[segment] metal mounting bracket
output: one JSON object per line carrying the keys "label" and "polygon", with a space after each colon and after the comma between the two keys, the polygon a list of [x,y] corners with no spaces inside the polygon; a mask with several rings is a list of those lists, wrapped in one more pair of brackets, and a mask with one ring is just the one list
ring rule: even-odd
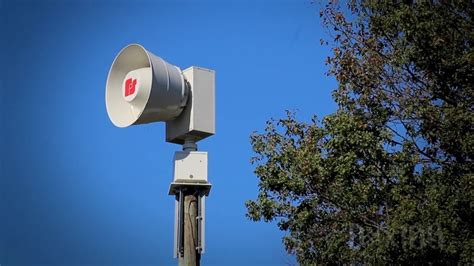
{"label": "metal mounting bracket", "polygon": [[197,211],[198,213],[196,218],[197,226],[197,238],[196,249],[200,255],[205,253],[205,198],[209,191],[206,187],[194,186],[181,186],[176,189],[175,200],[175,212],[174,235],[174,247],[173,251],[174,255],[174,258],[176,258],[184,256],[184,206],[184,194],[186,190],[190,189],[198,191],[197,196],[198,200],[197,205]]}

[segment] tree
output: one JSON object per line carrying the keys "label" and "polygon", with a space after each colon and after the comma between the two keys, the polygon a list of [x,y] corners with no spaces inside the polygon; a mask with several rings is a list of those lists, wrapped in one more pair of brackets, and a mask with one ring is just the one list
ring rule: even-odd
{"label": "tree", "polygon": [[315,116],[310,122],[298,121],[294,113],[289,112],[286,118],[268,120],[264,133],[252,133],[251,141],[255,156],[252,160],[259,183],[260,191],[256,200],[247,201],[248,217],[256,221],[278,221],[278,228],[289,232],[283,240],[288,252],[296,254],[298,262],[305,265],[324,263],[474,263],[474,220],[473,128],[474,40],[473,5],[468,1],[350,1],[346,8],[332,1],[323,7],[320,14],[324,25],[329,29],[333,53],[327,60],[329,68],[328,74],[336,77],[339,86],[332,92],[339,109],[319,121]]}

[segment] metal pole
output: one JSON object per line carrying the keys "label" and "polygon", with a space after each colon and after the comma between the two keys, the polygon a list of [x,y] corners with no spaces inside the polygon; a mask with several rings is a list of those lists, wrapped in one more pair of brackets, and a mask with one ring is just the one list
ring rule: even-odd
{"label": "metal pole", "polygon": [[182,222],[184,218],[184,195],[182,187],[179,191],[178,202],[179,206],[178,209],[179,214],[178,215],[178,221],[180,221],[178,225],[178,251],[181,257],[184,253],[184,223]]}

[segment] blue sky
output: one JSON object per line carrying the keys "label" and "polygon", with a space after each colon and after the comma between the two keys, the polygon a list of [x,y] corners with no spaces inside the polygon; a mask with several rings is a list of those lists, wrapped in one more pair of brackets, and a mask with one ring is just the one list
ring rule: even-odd
{"label": "blue sky", "polygon": [[140,43],[150,51],[183,69],[193,65],[214,69],[216,73],[217,134],[199,143],[199,150],[209,151],[209,179],[213,186],[207,205],[207,251],[202,258],[202,265],[285,265],[295,263],[295,259],[284,251],[281,238],[284,234],[273,224],[248,221],[244,201],[257,197],[257,180],[249,160],[252,154],[248,136],[254,131],[262,131],[266,120],[284,116],[284,109],[297,110],[299,119],[309,119],[312,114],[322,116],[336,110],[330,94],[336,82],[325,74],[324,60],[329,54],[329,48],[319,45],[319,38],[327,37],[318,17],[319,7],[308,0],[268,1],[56,1],[52,0],[31,2],[0,0],[1,40],[1,103],[0,248],[0,265],[37,264],[60,265],[176,265],[172,252],[174,200],[166,194],[171,181],[173,153],[182,147],[164,142],[164,124],[158,123],[120,129],[113,126],[107,116],[104,99],[107,74],[112,61],[121,48],[130,43]]}

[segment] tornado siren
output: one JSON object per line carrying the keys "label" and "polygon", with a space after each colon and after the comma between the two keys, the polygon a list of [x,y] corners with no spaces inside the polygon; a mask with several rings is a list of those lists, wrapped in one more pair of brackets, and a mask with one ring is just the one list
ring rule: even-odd
{"label": "tornado siren", "polygon": [[[185,242],[195,244],[195,252],[204,253],[205,245],[205,196],[209,195],[211,185],[207,180],[207,152],[198,152],[196,142],[215,134],[215,74],[213,70],[197,67],[189,67],[183,71],[178,67],[171,64],[146,50],[143,46],[136,44],[130,44],[120,51],[113,62],[108,75],[106,86],[106,107],[108,115],[114,125],[121,128],[140,124],[156,122],[166,122],[166,141],[178,144],[183,144],[183,151],[175,152],[173,181],[170,186],[169,194],[175,196],[175,219],[174,256],[183,258],[185,253],[189,255],[193,252],[184,252],[188,247]],[[184,197],[197,195],[198,215],[193,219],[184,220]],[[191,227],[196,228],[198,233],[197,241],[185,236],[185,221],[192,223]]]}
{"label": "tornado siren", "polygon": [[197,67],[191,67],[183,71],[179,67],[175,66],[146,50],[143,46],[136,44],[131,44],[122,49],[115,58],[109,71],[106,86],[106,106],[108,115],[113,124],[118,127],[127,127],[133,125],[157,122],[167,122],[166,129],[166,140],[173,143],[182,144],[188,139],[198,141],[215,133],[215,75],[213,70]]}

